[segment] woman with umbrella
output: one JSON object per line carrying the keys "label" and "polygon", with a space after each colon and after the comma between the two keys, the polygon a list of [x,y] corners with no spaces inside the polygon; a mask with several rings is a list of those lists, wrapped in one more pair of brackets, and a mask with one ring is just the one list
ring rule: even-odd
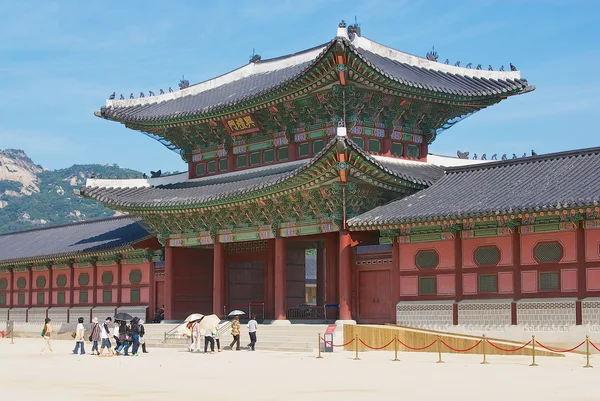
{"label": "woman with umbrella", "polygon": [[230,349],[234,350],[233,349],[234,345],[237,344],[236,350],[240,351],[240,328],[239,315],[234,315],[233,318],[231,326],[231,334],[233,337],[233,341],[230,345]]}

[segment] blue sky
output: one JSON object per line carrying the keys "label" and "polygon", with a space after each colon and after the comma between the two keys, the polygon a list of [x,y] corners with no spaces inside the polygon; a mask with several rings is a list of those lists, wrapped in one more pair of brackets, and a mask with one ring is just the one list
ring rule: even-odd
{"label": "blue sky", "polygon": [[331,40],[341,19],[352,22],[357,15],[364,36],[399,50],[423,56],[434,45],[441,59],[498,67],[513,62],[536,90],[532,93],[512,98],[470,117],[439,136],[430,149],[432,153],[455,155],[457,149],[479,154],[536,152],[545,153],[600,145],[597,117],[600,110],[600,25],[598,21],[600,1],[417,1],[349,0],[309,1],[178,1],[174,2],[140,1],[117,2],[0,0],[1,19],[0,30],[0,148],[22,148],[37,162],[47,168],[64,168],[76,163],[113,163],[147,172],[151,170],[185,170],[185,165],[178,155],[143,134],[95,117],[92,113],[101,107],[110,93],[137,94],[176,86],[182,74],[193,83],[208,79],[246,64],[253,48],[265,59],[299,51]]}

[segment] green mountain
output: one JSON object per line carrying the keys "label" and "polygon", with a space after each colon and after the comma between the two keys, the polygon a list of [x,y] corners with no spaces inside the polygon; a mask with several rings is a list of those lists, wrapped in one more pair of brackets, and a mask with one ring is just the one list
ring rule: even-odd
{"label": "green mountain", "polygon": [[99,178],[140,178],[143,174],[134,170],[121,168],[116,165],[74,165],[68,168],[52,171],[35,164],[22,150],[8,149],[0,151],[0,233],[15,231],[106,217],[117,215],[114,211],[104,208],[102,204],[75,196],[72,191],[85,185],[86,178],[94,175]]}

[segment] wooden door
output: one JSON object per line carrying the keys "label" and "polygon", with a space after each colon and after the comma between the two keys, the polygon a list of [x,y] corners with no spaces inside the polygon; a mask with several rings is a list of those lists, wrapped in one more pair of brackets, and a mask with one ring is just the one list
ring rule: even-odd
{"label": "wooden door", "polygon": [[390,308],[391,302],[391,295],[390,270],[364,270],[358,272],[359,276],[358,291],[358,309],[359,313],[358,320],[365,323],[387,323],[391,321],[392,315]]}
{"label": "wooden door", "polygon": [[305,296],[306,292],[305,285],[305,249],[288,247],[286,251],[286,307],[294,307],[305,303]]}
{"label": "wooden door", "polygon": [[261,259],[257,261],[231,262],[227,262],[228,276],[228,309],[238,309],[247,310],[249,303],[260,303],[264,302],[264,263]]}
{"label": "wooden door", "polygon": [[155,306],[154,304],[155,310],[151,312],[154,313],[157,308],[160,307],[165,304],[164,289],[165,284],[164,281],[158,281],[156,282],[155,283]]}

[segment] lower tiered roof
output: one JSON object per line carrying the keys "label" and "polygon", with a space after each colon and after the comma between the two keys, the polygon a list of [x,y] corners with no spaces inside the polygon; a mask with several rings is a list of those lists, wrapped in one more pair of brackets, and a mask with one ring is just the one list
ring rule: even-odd
{"label": "lower tiered roof", "polygon": [[349,220],[348,225],[353,229],[372,229],[391,224],[421,222],[430,222],[477,217],[490,217],[518,213],[566,210],[572,208],[597,207],[600,202],[600,180],[598,176],[600,169],[600,147],[537,156],[447,169],[443,178],[430,187],[415,194],[373,209]]}

